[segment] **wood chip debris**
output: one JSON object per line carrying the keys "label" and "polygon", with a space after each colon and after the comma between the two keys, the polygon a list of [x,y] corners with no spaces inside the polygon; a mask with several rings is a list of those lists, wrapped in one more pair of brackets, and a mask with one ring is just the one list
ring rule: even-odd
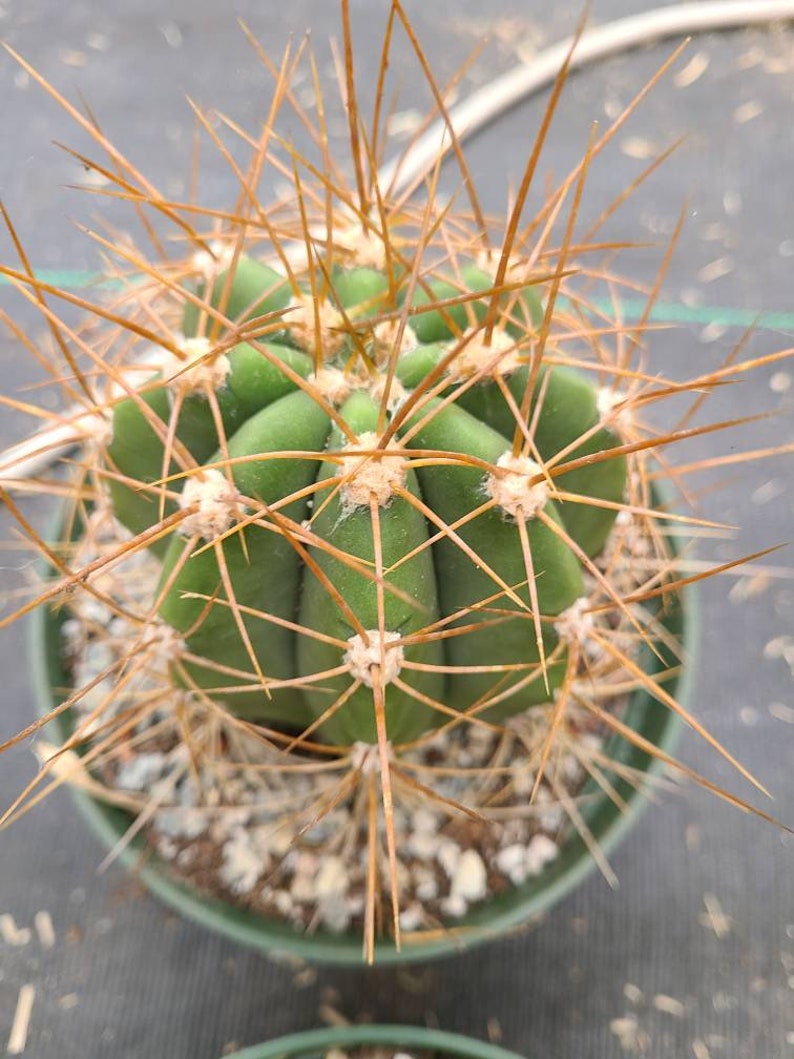
{"label": "wood chip debris", "polygon": [[56,938],[54,927],[49,912],[45,910],[38,911],[34,918],[34,924],[38,937],[40,943],[43,949],[51,949],[55,946]]}
{"label": "wood chip debris", "polygon": [[656,994],[653,999],[653,1005],[656,1010],[673,1016],[679,1018],[683,1018],[686,1011],[685,1005],[681,1000],[665,994]]}
{"label": "wood chip debris", "polygon": [[763,62],[765,53],[763,48],[758,45],[753,45],[740,55],[737,60],[736,65],[739,70],[745,70],[761,64]]}
{"label": "wood chip debris", "polygon": [[183,35],[181,30],[177,23],[169,20],[163,23],[158,27],[168,46],[174,49],[181,47],[183,40]]}
{"label": "wood chip debris", "polygon": [[701,329],[699,336],[699,340],[705,344],[710,344],[722,338],[727,332],[727,327],[715,321],[713,321]]}
{"label": "wood chip debris", "polygon": [[14,919],[12,915],[6,913],[0,915],[0,936],[5,943],[14,947],[20,947],[28,944],[31,938],[31,932],[29,928],[17,927]]}
{"label": "wood chip debris", "polygon": [[710,56],[702,50],[695,53],[687,64],[674,76],[673,81],[674,85],[679,88],[686,88],[693,84],[701,77],[708,67],[710,62]]}
{"label": "wood chip debris", "polygon": [[647,1033],[640,1028],[638,1019],[636,1015],[630,1014],[611,1020],[609,1025],[610,1031],[617,1037],[623,1051],[630,1054],[643,1054],[647,1052],[651,1042]]}
{"label": "wood chip debris", "polygon": [[645,999],[643,991],[635,984],[627,982],[623,988],[624,997],[634,1006],[640,1006],[644,1004]]}
{"label": "wood chip debris", "polygon": [[[773,75],[779,75],[791,72],[794,67],[794,49],[789,45],[786,35],[774,32],[769,35],[766,46],[754,45],[741,54],[736,63],[737,69],[744,70],[759,66],[763,68],[764,72]],[[770,54],[770,45],[776,46],[777,54]]]}
{"label": "wood chip debris", "polygon": [[87,56],[85,52],[78,50],[63,48],[58,51],[60,61],[73,68],[81,68],[85,66],[87,61]]}
{"label": "wood chip debris", "polygon": [[7,1047],[7,1055],[21,1055],[25,1050],[32,1011],[35,998],[35,987],[31,984],[26,984],[21,987],[18,997],[17,1004]]}
{"label": "wood chip debris", "polygon": [[732,257],[726,255],[710,262],[699,270],[697,274],[698,281],[702,283],[710,283],[731,273],[734,268],[734,261]]}
{"label": "wood chip debris", "polygon": [[101,52],[107,51],[110,42],[108,36],[99,32],[93,32],[88,34],[85,42],[87,47],[93,50]]}
{"label": "wood chip debris", "polygon": [[692,1052],[695,1059],[711,1059],[711,1053],[703,1040],[699,1038],[695,1038],[692,1042]]}
{"label": "wood chip debris", "polygon": [[744,124],[754,119],[764,112],[764,106],[757,100],[749,100],[735,109],[733,115],[734,121],[738,124]]}
{"label": "wood chip debris", "polygon": [[697,308],[703,305],[704,301],[704,295],[701,289],[693,286],[689,286],[681,290],[680,299],[683,304],[690,308]]}
{"label": "wood chip debris", "polygon": [[725,214],[732,217],[738,215],[742,209],[742,195],[737,191],[726,191],[723,196],[723,207]]}
{"label": "wood chip debris", "polygon": [[758,723],[759,715],[755,707],[749,706],[744,706],[740,711],[739,716],[742,724],[749,727],[754,726]]}
{"label": "wood chip debris", "polygon": [[780,496],[786,491],[786,485],[781,479],[770,479],[765,482],[754,490],[751,495],[751,502],[756,505],[763,505]]}
{"label": "wood chip debris", "polygon": [[293,978],[293,985],[300,989],[307,988],[315,984],[317,980],[317,970],[313,967],[308,966],[296,972]]}
{"label": "wood chip debris", "polygon": [[606,116],[612,120],[614,120],[621,116],[625,110],[625,105],[621,100],[616,97],[608,97],[604,103],[604,111]]}
{"label": "wood chip debris", "polygon": [[719,991],[712,996],[712,1005],[716,1013],[721,1013],[734,1010],[738,1007],[739,1001],[735,996],[724,991]]}
{"label": "wood chip debris", "polygon": [[75,182],[82,187],[89,188],[100,188],[108,186],[111,182],[110,178],[106,176],[98,170],[93,168],[85,169],[81,164]]}
{"label": "wood chip debris", "polygon": [[60,1009],[65,1011],[70,1010],[77,1006],[79,1003],[79,995],[76,993],[71,993],[61,996],[58,1000],[58,1005]]}
{"label": "wood chip debris", "polygon": [[772,582],[770,576],[766,574],[755,574],[757,575],[740,578],[732,587],[728,596],[732,602],[742,602],[760,596],[768,589]]}
{"label": "wood chip debris", "polygon": [[774,702],[768,706],[768,713],[776,719],[788,724],[794,724],[794,708],[778,702]]}
{"label": "wood chip debris", "polygon": [[689,824],[685,830],[685,844],[688,852],[699,852],[702,846],[702,829],[696,824]]}
{"label": "wood chip debris", "polygon": [[642,137],[628,137],[621,142],[620,149],[623,154],[631,158],[639,160],[647,160],[656,157],[659,153],[659,147],[652,141]]}
{"label": "wood chip debris", "polygon": [[766,659],[773,659],[784,658],[789,661],[789,654],[794,661],[794,638],[783,635],[774,638],[766,643],[763,650],[763,654]]}
{"label": "wood chip debris", "polygon": [[734,922],[731,916],[725,913],[716,895],[708,892],[703,895],[706,911],[699,914],[699,923],[705,927],[712,930],[720,940],[727,938],[732,930]]}
{"label": "wood chip debris", "polygon": [[408,109],[392,113],[387,120],[387,132],[389,136],[397,139],[409,137],[419,129],[424,119],[424,115],[417,109]]}
{"label": "wood chip debris", "polygon": [[494,1016],[490,1016],[487,1021],[487,1029],[488,1039],[490,1042],[498,1045],[502,1042],[503,1034],[500,1021]]}
{"label": "wood chip debris", "polygon": [[725,222],[721,221],[716,221],[705,226],[702,235],[703,239],[707,241],[724,241],[730,237],[730,230]]}

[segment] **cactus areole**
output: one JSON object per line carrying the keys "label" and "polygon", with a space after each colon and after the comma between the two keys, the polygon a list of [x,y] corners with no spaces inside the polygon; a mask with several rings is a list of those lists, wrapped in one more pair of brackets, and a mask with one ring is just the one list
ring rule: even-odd
{"label": "cactus areole", "polygon": [[593,375],[545,356],[543,284],[532,276],[497,289],[493,277],[468,260],[424,272],[388,264],[326,263],[287,276],[239,250],[197,261],[176,347],[163,354],[160,370],[148,383],[115,404],[104,463],[114,513],[133,535],[151,533],[151,547],[163,560],[156,609],[160,620],[177,631],[173,670],[177,682],[264,726],[338,745],[409,741],[463,714],[496,722],[553,699],[569,664],[578,602],[584,595],[589,559],[601,551],[625,495],[626,466],[619,437],[603,418]]}

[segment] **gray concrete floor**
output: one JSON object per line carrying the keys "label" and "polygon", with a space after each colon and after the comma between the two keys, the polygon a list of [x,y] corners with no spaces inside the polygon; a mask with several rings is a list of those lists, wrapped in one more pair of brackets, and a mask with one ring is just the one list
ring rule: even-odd
{"label": "gray concrete floor", "polygon": [[[204,932],[162,908],[117,867],[97,875],[102,852],[63,793],[0,836],[0,911],[32,934],[24,945],[0,939],[0,1054],[24,983],[36,987],[25,1055],[38,1058],[214,1059],[227,1049],[319,1023],[327,1002],[351,1018],[424,1022],[484,1037],[498,1029],[506,1045],[528,1057],[693,1056],[704,1059],[779,1059],[794,1054],[794,844],[790,836],[730,808],[690,785],[653,808],[612,858],[622,885],[614,893],[595,875],[528,933],[456,959],[399,971],[295,973]],[[686,135],[683,149],[615,216],[608,233],[616,239],[664,239],[686,200],[688,221],[663,291],[665,302],[746,310],[791,311],[794,245],[791,175],[794,158],[794,37],[791,32],[744,32],[695,39],[678,69],[699,56],[708,66],[686,89],[667,76],[590,177],[585,215],[592,216],[642,168],[638,155]],[[181,195],[189,163],[191,119],[185,94],[254,128],[268,103],[267,81],[234,20],[243,17],[270,53],[277,56],[289,36],[310,26],[324,76],[328,68],[327,35],[337,29],[336,3],[302,0],[286,5],[243,0],[225,6],[185,0],[62,4],[44,0],[6,0],[0,33],[75,102],[82,92],[106,128],[155,183]],[[694,706],[700,718],[774,793],[772,811],[793,825],[794,669],[764,648],[777,636],[794,637],[794,586],[790,548],[769,560],[789,572],[747,595],[734,577],[709,584],[702,592],[703,630]],[[95,214],[124,223],[115,207],[63,189],[81,178],[80,168],[50,141],[86,148],[86,136],[5,56],[0,63],[4,150],[0,154],[0,191],[33,261],[40,268],[92,269],[96,251],[75,227]],[[484,17],[481,2],[405,3],[443,81],[489,29],[492,37],[463,91],[507,68],[533,43],[552,42],[572,28],[579,4],[490,0]],[[715,548],[720,559],[794,539],[794,468],[792,457],[725,471],[720,492],[703,490],[704,515],[743,525],[737,540]],[[559,175],[583,150],[590,126],[627,102],[671,49],[662,44],[586,71],[572,78],[545,156],[546,169]],[[794,368],[785,376],[772,367],[715,396],[712,415],[727,418],[761,406],[777,414],[727,438],[704,438],[679,459],[794,440]],[[538,99],[520,107],[475,140],[467,155],[486,208],[498,211],[518,174],[542,112]],[[742,331],[708,325],[701,319],[649,338],[650,364],[677,376],[719,364]],[[24,663],[24,629],[17,626],[3,634],[1,738],[24,726],[35,711]],[[385,0],[352,0],[364,84],[372,86]],[[682,744],[683,760],[740,795],[750,794],[722,761],[690,734]],[[39,371],[9,335],[0,340],[0,370],[6,392],[37,382]],[[33,756],[26,746],[4,756],[0,769],[0,800],[5,806],[34,772]],[[220,158],[205,151],[202,189],[205,201],[226,206],[234,183]],[[791,329],[759,327],[748,343],[759,354],[792,345]],[[593,0],[596,22],[652,5],[628,0]],[[399,107],[406,110],[426,102],[406,62]],[[633,276],[647,281],[661,256],[659,249],[629,259]],[[32,313],[0,287],[0,305],[38,332]],[[55,946],[45,947],[32,927],[43,909],[55,927]],[[25,426],[21,414],[2,414],[0,442],[7,443]],[[26,562],[11,550],[2,560],[5,587],[12,585]],[[398,43],[399,71],[408,48]]]}

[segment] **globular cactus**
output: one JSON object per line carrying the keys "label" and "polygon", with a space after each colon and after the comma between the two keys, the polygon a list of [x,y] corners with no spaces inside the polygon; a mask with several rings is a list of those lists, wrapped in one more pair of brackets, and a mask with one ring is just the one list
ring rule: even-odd
{"label": "globular cactus", "polygon": [[[442,141],[457,156],[471,208],[456,210],[438,193],[433,165],[400,184],[400,165],[378,168],[383,146],[382,80],[371,129],[365,134],[357,104],[347,3],[342,2],[346,56],[342,81],[354,182],[328,148],[325,103],[312,118],[287,91],[294,56],[275,74],[274,103],[261,138],[244,137],[252,156],[243,172],[205,115],[198,118],[240,182],[236,206],[228,212],[166,199],[85,119],[68,109],[111,157],[95,167],[116,196],[131,201],[153,239],[154,259],[125,240],[97,239],[109,253],[119,292],[95,303],[34,276],[26,258],[0,272],[38,307],[57,340],[50,374],[78,409],[65,411],[23,451],[38,458],[63,442],[81,443],[57,546],[43,541],[4,492],[12,512],[54,576],[3,622],[64,600],[69,627],[60,628],[51,685],[74,688],[52,711],[69,717],[40,777],[73,778],[153,821],[155,849],[161,811],[202,810],[231,809],[262,823],[269,845],[244,865],[252,899],[303,925],[316,924],[315,909],[282,908],[296,848],[337,852],[334,813],[344,805],[345,868],[371,960],[386,877],[398,946],[402,895],[432,905],[414,924],[459,916],[489,893],[486,863],[472,845],[479,873],[466,891],[423,897],[416,872],[405,882],[417,807],[433,806],[432,829],[460,810],[484,826],[516,812],[526,850],[503,828],[501,883],[518,885],[548,862],[573,830],[610,879],[598,842],[635,797],[651,758],[670,766],[668,710],[684,718],[748,780],[753,778],[675,698],[682,660],[680,588],[713,572],[684,573],[675,542],[689,527],[704,535],[716,524],[675,511],[662,480],[687,473],[669,470],[668,446],[736,423],[690,425],[710,389],[792,352],[732,362],[681,383],[650,370],[642,342],[661,276],[635,324],[620,315],[620,281],[610,268],[590,267],[593,236],[626,195],[620,193],[581,240],[576,227],[589,164],[619,131],[642,92],[526,221],[528,198],[542,144],[568,70],[564,63],[508,216],[498,223],[484,217],[455,136]],[[285,100],[295,108],[317,152],[303,154],[278,139],[272,123]],[[292,178],[288,198],[270,207],[259,202],[258,184],[266,167]],[[648,426],[645,409],[690,394],[692,406],[669,427]],[[105,330],[75,330],[50,307],[59,298],[90,311]],[[148,214],[171,223],[188,252],[168,258]],[[401,20],[426,74],[427,65],[399,4],[394,3],[385,35],[383,77],[394,23]],[[160,760],[156,795],[125,766]],[[440,91],[427,77],[444,126],[452,128]],[[0,468],[20,484],[17,451]],[[705,786],[748,810],[750,806],[704,779]],[[541,839],[542,861],[528,857],[534,837]],[[219,868],[224,894],[240,893]]]}
{"label": "globular cactus", "polygon": [[[616,433],[601,424],[596,388],[585,373],[543,360],[538,340],[543,318],[542,286],[529,275],[507,292],[471,260],[456,260],[415,279],[419,269],[320,261],[306,277],[283,275],[251,257],[220,247],[199,262],[208,272],[183,315],[186,336],[154,382],[115,406],[105,463],[115,515],[134,533],[144,533],[173,514],[177,530],[151,542],[163,561],[158,616],[184,637],[183,676],[239,714],[273,726],[313,730],[332,743],[376,742],[379,723],[386,738],[404,743],[466,711],[495,722],[551,699],[566,670],[567,653],[556,627],[584,594],[583,567],[602,549],[625,493],[626,464]],[[258,339],[229,345],[221,318],[240,328],[258,326]],[[377,242],[385,256],[390,235],[376,230],[366,232],[365,249]]]}

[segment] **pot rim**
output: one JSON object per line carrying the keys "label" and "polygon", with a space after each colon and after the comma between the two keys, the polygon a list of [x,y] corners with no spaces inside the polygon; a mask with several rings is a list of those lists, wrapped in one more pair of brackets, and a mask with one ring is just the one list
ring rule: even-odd
{"label": "pot rim", "polygon": [[[334,934],[322,931],[302,935],[289,923],[268,918],[203,893],[176,879],[167,863],[155,855],[138,835],[117,857],[156,897],[182,915],[241,944],[267,954],[271,959],[343,966],[365,966],[360,933]],[[376,940],[374,962],[380,966],[442,958],[529,928],[541,914],[560,901],[597,867],[581,836],[573,832],[560,847],[560,855],[537,876],[475,907],[453,925],[426,937],[405,933],[399,951],[389,939]],[[44,717],[57,705],[53,688],[66,685],[58,634],[63,617],[43,605],[29,616],[30,668],[38,715]],[[601,790],[583,813],[600,850],[607,857],[647,807],[646,791],[617,778],[613,784],[629,808],[622,810]],[[700,626],[697,594],[689,584],[675,593],[676,605],[664,624],[676,637],[685,662],[665,686],[686,709],[694,683],[694,661]],[[684,724],[681,717],[641,688],[632,693],[623,720],[668,756],[672,753]],[[116,848],[132,820],[126,812],[98,800],[73,786],[70,791],[85,819],[106,849]],[[605,751],[651,776],[661,773],[665,766],[658,758],[648,755],[612,733]],[[663,668],[661,662],[646,646],[642,668],[651,674]],[[66,717],[60,714],[47,725],[61,739],[66,737]],[[674,524],[670,524],[669,540],[675,553],[680,550]],[[669,500],[669,491],[656,488],[662,501]],[[61,506],[53,527],[63,525]],[[58,540],[57,528],[49,539]]]}
{"label": "pot rim", "polygon": [[227,1059],[313,1059],[319,1049],[333,1047],[383,1045],[438,1050],[460,1059],[523,1059],[519,1055],[494,1044],[452,1032],[420,1026],[392,1024],[374,1024],[372,1025],[336,1026],[296,1032],[234,1053]]}

